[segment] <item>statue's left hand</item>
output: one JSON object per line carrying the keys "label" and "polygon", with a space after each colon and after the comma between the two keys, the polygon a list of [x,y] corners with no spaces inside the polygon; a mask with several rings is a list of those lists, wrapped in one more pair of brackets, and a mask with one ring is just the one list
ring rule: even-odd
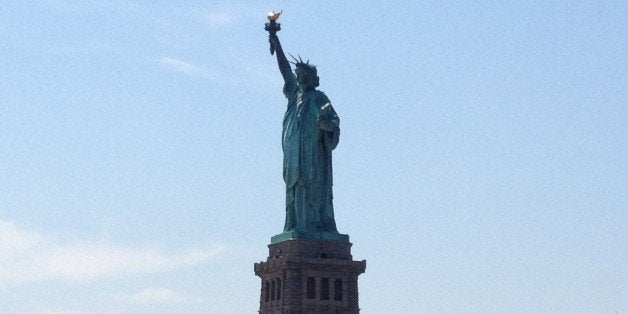
{"label": "statue's left hand", "polygon": [[326,103],[321,109],[318,119],[318,124],[321,129],[332,132],[337,130],[339,126],[338,125],[338,118],[332,108],[330,103]]}
{"label": "statue's left hand", "polygon": [[324,130],[327,131],[331,132],[336,131],[338,127],[335,121],[333,120],[323,120],[319,121],[319,127]]}

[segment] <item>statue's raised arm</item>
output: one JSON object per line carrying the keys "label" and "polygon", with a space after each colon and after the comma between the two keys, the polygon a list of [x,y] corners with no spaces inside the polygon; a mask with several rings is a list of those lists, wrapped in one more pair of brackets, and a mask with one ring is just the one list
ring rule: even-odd
{"label": "statue's raised arm", "polygon": [[281,46],[278,36],[275,34],[269,34],[269,40],[271,47],[271,51],[274,51],[276,55],[279,69],[281,73],[286,81],[292,73],[291,67],[289,62]]}
{"label": "statue's raised arm", "polygon": [[282,12],[281,11],[277,12],[272,11],[267,14],[270,23],[266,23],[265,28],[269,33],[270,52],[272,56],[276,52],[277,61],[280,71],[285,80],[289,79],[292,72],[291,67],[284,52],[282,48],[278,37],[276,34],[281,28],[280,24],[276,22]]}

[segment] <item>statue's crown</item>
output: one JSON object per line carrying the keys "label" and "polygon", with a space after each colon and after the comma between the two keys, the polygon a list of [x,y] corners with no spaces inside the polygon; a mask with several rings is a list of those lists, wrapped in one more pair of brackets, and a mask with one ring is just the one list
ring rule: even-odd
{"label": "statue's crown", "polygon": [[294,56],[290,54],[290,55],[294,61],[295,62],[289,61],[296,66],[294,67],[300,68],[308,72],[314,76],[317,76],[317,69],[315,65],[313,65],[309,64],[309,60],[308,60],[304,62],[301,58],[299,54],[298,59],[294,57]]}

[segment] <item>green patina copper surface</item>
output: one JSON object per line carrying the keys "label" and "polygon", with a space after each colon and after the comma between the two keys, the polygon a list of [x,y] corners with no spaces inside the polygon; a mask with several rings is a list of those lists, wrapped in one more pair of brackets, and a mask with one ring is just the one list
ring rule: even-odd
{"label": "green patina copper surface", "polygon": [[329,241],[349,242],[349,236],[345,234],[341,234],[337,232],[307,232],[289,231],[285,231],[281,233],[272,237],[271,242],[272,244],[288,240],[295,239],[313,239]]}
{"label": "green patina copper surface", "polygon": [[302,238],[338,241],[348,241],[348,235],[338,234],[334,217],[332,186],[332,151],[338,145],[340,132],[339,125],[339,118],[330,101],[324,93],[316,89],[319,80],[316,67],[299,59],[294,59],[295,68],[294,72],[284,53],[276,33],[281,28],[272,20],[265,28],[269,31],[270,51],[276,54],[278,65],[284,80],[283,92],[288,102],[283,121],[282,143],[283,155],[283,175],[286,186],[286,215],[283,233],[273,237],[271,242],[275,243],[286,240]]}

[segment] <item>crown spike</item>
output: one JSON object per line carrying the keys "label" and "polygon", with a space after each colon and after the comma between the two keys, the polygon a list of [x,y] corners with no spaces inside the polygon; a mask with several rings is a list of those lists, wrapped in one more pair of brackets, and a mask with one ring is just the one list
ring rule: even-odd
{"label": "crown spike", "polygon": [[295,65],[300,62],[298,61],[300,60],[296,60],[298,59],[296,58],[291,54],[289,52],[289,56],[294,60],[294,62],[290,61],[289,62]]}

